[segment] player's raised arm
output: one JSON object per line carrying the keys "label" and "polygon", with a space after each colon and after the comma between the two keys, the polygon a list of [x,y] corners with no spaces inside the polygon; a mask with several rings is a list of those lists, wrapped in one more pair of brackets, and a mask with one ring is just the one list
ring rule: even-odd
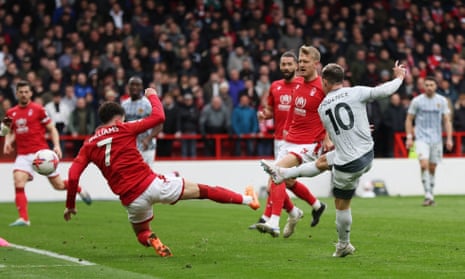
{"label": "player's raised arm", "polygon": [[64,214],[64,219],[67,221],[71,219],[71,214],[75,215],[76,213],[75,204],[78,188],[80,177],[83,172],[87,166],[89,162],[83,154],[82,148],[78,155],[74,160],[68,172],[68,184],[67,191],[66,206]]}
{"label": "player's raised arm", "polygon": [[127,125],[130,125],[134,133],[141,133],[151,128],[153,128],[160,124],[164,123],[165,117],[163,106],[161,102],[158,97],[156,90],[152,88],[147,88],[145,91],[145,95],[149,101],[152,107],[152,113],[147,117],[138,121],[132,122],[127,122]]}
{"label": "player's raised arm", "polygon": [[370,94],[370,98],[373,99],[378,99],[387,97],[391,95],[396,92],[402,83],[404,78],[406,74],[406,70],[405,65],[401,64],[400,65],[398,61],[395,62],[395,66],[393,69],[393,73],[394,79],[381,85],[375,87],[371,89]]}
{"label": "player's raised arm", "polygon": [[400,65],[398,60],[397,60],[393,69],[393,74],[394,78],[397,78],[403,81],[406,75],[407,71],[405,67],[405,65],[401,64]]}

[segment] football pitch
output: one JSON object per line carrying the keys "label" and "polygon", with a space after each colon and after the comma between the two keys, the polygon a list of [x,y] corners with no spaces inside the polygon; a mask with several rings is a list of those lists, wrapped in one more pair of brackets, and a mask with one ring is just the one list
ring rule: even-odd
{"label": "football pitch", "polygon": [[[276,238],[246,228],[258,218],[262,210],[255,212],[245,206],[223,205],[207,201],[184,201],[174,205],[154,205],[155,219],[152,226],[163,242],[170,247],[174,254],[172,258],[161,258],[150,248],[144,248],[137,241],[128,223],[124,208],[116,201],[95,201],[90,207],[78,201],[78,214],[67,224],[63,219],[64,202],[30,203],[31,227],[7,227],[18,216],[13,203],[0,203],[0,237],[12,243],[11,247],[0,247],[0,278],[227,278],[463,278],[465,274],[465,196],[438,196],[434,207],[421,207],[422,197],[380,197],[372,199],[354,198],[353,205],[352,243],[357,249],[354,255],[343,258],[333,258],[334,244],[337,239],[334,222],[335,212],[332,199],[323,199],[329,206],[317,227],[310,229],[311,212],[310,207],[299,200],[294,200],[305,212],[305,217],[298,225],[295,233],[290,239]],[[287,214],[283,214],[280,224],[284,225]]]}

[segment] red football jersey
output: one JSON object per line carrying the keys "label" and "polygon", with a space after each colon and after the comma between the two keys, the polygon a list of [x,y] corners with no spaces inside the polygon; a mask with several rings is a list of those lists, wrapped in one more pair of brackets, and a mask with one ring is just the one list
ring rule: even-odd
{"label": "red football jersey", "polygon": [[293,95],[290,109],[285,126],[288,132],[285,140],[292,143],[299,144],[309,144],[323,140],[325,135],[325,131],[318,113],[318,108],[325,96],[322,87],[321,77],[318,77],[311,81],[307,82],[303,81],[297,85]]}
{"label": "red football jersey", "polygon": [[110,186],[112,192],[119,196],[123,205],[128,205],[145,191],[156,176],[152,170],[144,161],[136,146],[136,139],[139,134],[163,122],[165,118],[162,105],[157,96],[152,95],[149,99],[152,106],[152,114],[144,119],[132,122],[118,122],[114,125],[99,127],[95,132],[84,144],[80,150],[78,155],[74,160],[69,170],[69,186],[66,204],[68,208],[74,208],[76,191],[80,175],[90,162],[94,163],[98,167]]}
{"label": "red football jersey", "polygon": [[34,153],[41,149],[48,149],[49,147],[45,138],[46,132],[46,125],[52,121],[42,106],[31,101],[27,106],[23,107],[18,105],[8,110],[6,115],[12,119],[12,130],[15,135],[17,154],[22,155]]}
{"label": "red football jersey", "polygon": [[295,77],[291,82],[287,82],[283,79],[275,81],[271,84],[267,101],[268,106],[273,110],[273,114],[275,129],[275,139],[280,140],[284,139],[283,133],[288,113],[291,106],[292,96],[295,89],[296,85],[302,83],[303,79],[300,77]]}

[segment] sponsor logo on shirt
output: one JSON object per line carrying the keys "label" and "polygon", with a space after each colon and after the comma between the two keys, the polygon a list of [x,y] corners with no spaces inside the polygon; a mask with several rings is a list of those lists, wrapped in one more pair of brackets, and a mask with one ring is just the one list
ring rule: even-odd
{"label": "sponsor logo on shirt", "polygon": [[28,126],[27,125],[27,119],[23,118],[20,118],[15,121],[16,128],[16,133],[19,134],[23,134],[28,132],[29,130]]}
{"label": "sponsor logo on shirt", "polygon": [[284,94],[280,96],[280,103],[278,105],[278,109],[282,111],[287,111],[289,110],[292,99],[291,95],[285,94]]}
{"label": "sponsor logo on shirt", "polygon": [[297,97],[295,101],[295,112],[297,115],[304,116],[306,115],[305,104],[306,106],[306,98],[302,97]]}

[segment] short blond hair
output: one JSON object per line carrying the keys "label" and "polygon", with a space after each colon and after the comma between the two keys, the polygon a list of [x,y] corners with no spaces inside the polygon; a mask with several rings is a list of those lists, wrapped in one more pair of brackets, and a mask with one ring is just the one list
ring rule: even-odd
{"label": "short blond hair", "polygon": [[299,56],[302,54],[306,55],[310,55],[315,62],[320,62],[321,57],[320,53],[318,49],[312,46],[302,45],[299,49]]}

